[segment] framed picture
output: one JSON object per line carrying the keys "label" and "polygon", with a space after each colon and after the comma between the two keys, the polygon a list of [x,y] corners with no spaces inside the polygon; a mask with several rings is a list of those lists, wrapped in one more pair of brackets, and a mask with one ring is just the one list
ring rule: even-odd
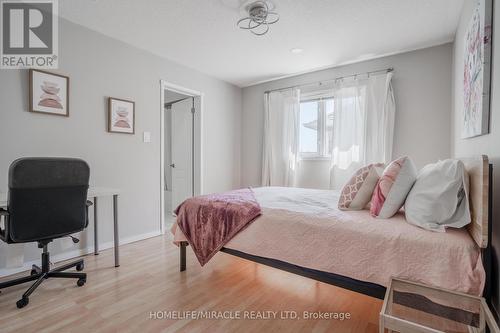
{"label": "framed picture", "polygon": [[120,133],[133,134],[135,133],[135,102],[116,98],[108,97],[108,132]]}
{"label": "framed picture", "polygon": [[492,42],[492,0],[476,0],[476,4],[466,32],[465,40],[464,59],[463,88],[463,108],[462,131],[462,138],[469,138],[489,133],[490,109],[491,68]]}
{"label": "framed picture", "polygon": [[29,69],[29,111],[33,112],[64,116],[69,117],[69,77],[62,75],[34,69]]}

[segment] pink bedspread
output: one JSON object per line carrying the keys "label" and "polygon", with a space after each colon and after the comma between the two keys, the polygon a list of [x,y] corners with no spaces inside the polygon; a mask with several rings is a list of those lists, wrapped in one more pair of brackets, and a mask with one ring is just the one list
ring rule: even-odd
{"label": "pink bedspread", "polygon": [[[225,247],[258,256],[280,260],[304,267],[337,274],[360,280],[387,286],[392,276],[408,279],[426,284],[480,296],[485,280],[485,274],[481,259],[480,250],[465,229],[455,229],[442,233],[431,232],[408,224],[401,213],[390,219],[378,219],[371,217],[369,211],[341,211],[337,208],[338,192],[330,191],[290,188],[267,187],[253,189],[254,195],[262,209],[262,215],[228,242]],[[173,226],[174,240],[178,241],[185,240],[181,232]]]}
{"label": "pink bedspread", "polygon": [[201,265],[205,265],[227,242],[257,217],[261,214],[261,209],[254,196],[251,190],[247,188],[218,194],[212,194],[194,197],[186,200],[176,209],[177,219],[177,225],[185,236],[192,248]]}

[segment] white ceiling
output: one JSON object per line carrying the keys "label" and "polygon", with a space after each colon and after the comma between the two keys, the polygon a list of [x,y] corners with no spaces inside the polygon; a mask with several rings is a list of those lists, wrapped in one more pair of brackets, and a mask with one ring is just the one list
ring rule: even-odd
{"label": "white ceiling", "polygon": [[[272,27],[267,35],[259,37],[236,27],[235,23],[242,16],[241,3],[249,0],[60,0],[60,15],[69,20],[215,77],[242,87],[285,76],[337,65],[430,46],[452,41],[464,0],[273,0],[282,19]],[[300,54],[291,54],[291,48],[301,48],[305,51]]]}

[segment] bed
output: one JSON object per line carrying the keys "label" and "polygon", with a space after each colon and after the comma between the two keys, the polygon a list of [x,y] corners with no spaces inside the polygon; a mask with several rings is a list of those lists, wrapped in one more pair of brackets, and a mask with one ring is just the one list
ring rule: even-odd
{"label": "bed", "polygon": [[[402,212],[390,219],[375,219],[366,211],[341,211],[337,209],[338,193],[334,191],[271,187],[251,189],[262,209],[262,215],[231,239],[220,251],[264,264],[382,299],[392,276],[403,278],[443,288],[489,297],[490,253],[489,240],[491,167],[486,156],[462,159],[470,177],[470,194],[472,222],[466,228],[449,230],[445,233],[437,233],[424,230],[407,223]],[[180,244],[181,271],[186,269],[186,240],[180,230],[174,228],[174,240]]]}

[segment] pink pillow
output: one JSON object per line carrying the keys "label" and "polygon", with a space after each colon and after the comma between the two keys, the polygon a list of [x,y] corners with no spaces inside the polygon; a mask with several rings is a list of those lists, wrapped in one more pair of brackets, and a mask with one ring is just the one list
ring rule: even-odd
{"label": "pink pillow", "polygon": [[341,210],[363,210],[370,201],[374,189],[383,170],[384,164],[380,163],[375,164],[370,164],[357,170],[350,179],[343,187],[339,198],[338,207]]}
{"label": "pink pillow", "polygon": [[390,218],[399,211],[402,206],[416,179],[417,173],[416,169],[410,158],[405,156],[397,159],[390,163],[384,171],[377,184],[373,192],[371,203],[370,212],[373,216],[381,218]]}

